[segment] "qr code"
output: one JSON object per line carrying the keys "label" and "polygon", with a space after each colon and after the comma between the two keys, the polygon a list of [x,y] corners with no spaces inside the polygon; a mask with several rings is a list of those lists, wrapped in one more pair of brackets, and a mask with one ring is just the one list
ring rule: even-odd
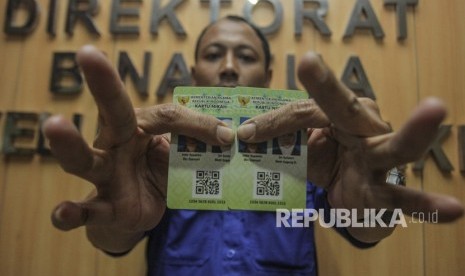
{"label": "qr code", "polygon": [[283,189],[281,173],[277,172],[263,171],[257,171],[255,175],[254,188],[254,198],[261,199],[282,199],[282,189]]}
{"label": "qr code", "polygon": [[222,194],[222,175],[221,171],[201,170],[196,170],[194,173],[194,179],[193,184],[192,197],[197,198],[221,198]]}

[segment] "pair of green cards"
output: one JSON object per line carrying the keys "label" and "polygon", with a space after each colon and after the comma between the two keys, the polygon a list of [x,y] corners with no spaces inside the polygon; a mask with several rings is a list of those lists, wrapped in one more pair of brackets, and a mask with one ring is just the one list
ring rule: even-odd
{"label": "pair of green cards", "polygon": [[[257,144],[249,144],[237,139],[232,145],[227,147],[213,146],[183,135],[172,135],[168,181],[168,207],[174,209],[223,210],[254,210],[273,211],[279,208],[305,208],[306,193],[307,155],[306,133],[304,129]],[[235,130],[245,121],[255,116],[279,107],[290,102],[307,98],[307,94],[299,91],[276,90],[259,88],[177,87],[173,97],[174,103],[217,117]]]}

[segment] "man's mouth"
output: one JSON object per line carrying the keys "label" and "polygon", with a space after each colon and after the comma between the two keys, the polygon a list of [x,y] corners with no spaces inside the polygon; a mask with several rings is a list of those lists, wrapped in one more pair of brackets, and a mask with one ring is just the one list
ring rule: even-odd
{"label": "man's mouth", "polygon": [[217,84],[217,87],[228,87],[233,88],[238,86],[238,83],[236,82],[219,82],[221,83]]}
{"label": "man's mouth", "polygon": [[219,87],[233,88],[237,87],[237,85],[222,85]]}

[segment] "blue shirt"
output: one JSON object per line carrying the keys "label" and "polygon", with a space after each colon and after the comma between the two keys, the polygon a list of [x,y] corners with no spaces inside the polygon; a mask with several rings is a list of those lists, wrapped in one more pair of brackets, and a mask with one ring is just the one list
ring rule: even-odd
{"label": "blue shirt", "polygon": [[[294,228],[276,227],[276,212],[230,211],[196,211],[167,209],[166,213],[158,226],[148,233],[149,238],[147,249],[148,275],[257,275],[317,275],[317,267],[313,224],[303,228]],[[325,209],[325,213],[329,214],[329,207],[324,190],[308,183],[306,208]],[[345,229],[335,229],[356,246],[364,248],[372,245],[359,242],[350,236]]]}

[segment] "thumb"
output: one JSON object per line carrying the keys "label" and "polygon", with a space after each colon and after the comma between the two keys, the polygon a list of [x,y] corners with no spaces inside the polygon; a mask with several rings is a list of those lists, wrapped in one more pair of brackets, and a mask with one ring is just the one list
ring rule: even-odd
{"label": "thumb", "polygon": [[85,225],[88,218],[88,209],[84,208],[78,203],[73,202],[69,201],[66,201],[61,203],[56,207],[52,213],[51,218],[53,225],[57,228],[64,231],[68,231],[79,227]]}
{"label": "thumb", "polygon": [[93,197],[81,202],[76,202],[66,201],[59,204],[52,213],[51,219],[54,226],[59,229],[65,231],[71,230],[86,225],[108,224],[113,218],[113,210],[110,203],[95,199],[95,197]]}

